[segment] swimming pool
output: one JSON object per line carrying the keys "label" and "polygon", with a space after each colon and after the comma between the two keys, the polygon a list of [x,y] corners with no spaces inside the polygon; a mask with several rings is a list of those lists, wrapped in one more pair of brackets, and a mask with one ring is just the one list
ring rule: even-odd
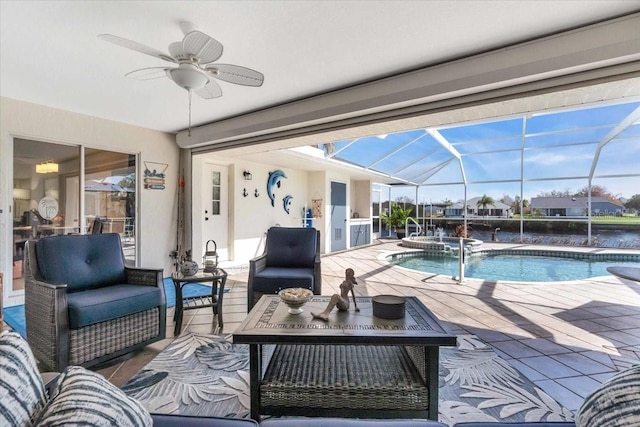
{"label": "swimming pool", "polygon": [[[465,277],[494,280],[534,282],[564,281],[577,280],[609,275],[605,268],[613,265],[630,266],[640,267],[640,255],[590,254],[568,252],[496,250],[494,251],[483,251],[467,257],[465,261]],[[412,251],[392,255],[386,258],[391,263],[402,267],[420,271],[445,275],[453,277],[458,277],[458,258],[419,251]]]}

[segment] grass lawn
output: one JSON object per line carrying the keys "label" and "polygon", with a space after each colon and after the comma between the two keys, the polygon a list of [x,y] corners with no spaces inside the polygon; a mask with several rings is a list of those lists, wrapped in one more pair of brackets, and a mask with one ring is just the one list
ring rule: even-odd
{"label": "grass lawn", "polygon": [[640,225],[640,216],[624,216],[620,217],[612,216],[605,216],[599,217],[601,216],[595,217],[595,215],[592,219],[592,223],[597,224],[614,224],[621,225],[619,224],[628,225]]}

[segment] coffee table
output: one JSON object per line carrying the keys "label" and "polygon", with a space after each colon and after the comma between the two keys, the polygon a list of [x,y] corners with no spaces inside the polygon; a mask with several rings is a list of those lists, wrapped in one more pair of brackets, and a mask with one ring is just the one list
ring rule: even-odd
{"label": "coffee table", "polygon": [[329,296],[316,296],[303,307],[303,314],[292,315],[278,297],[268,295],[262,297],[233,334],[234,343],[250,344],[250,362],[251,417],[258,422],[262,415],[285,416],[289,415],[388,418],[426,418],[438,420],[438,390],[439,346],[456,346],[456,336],[448,332],[434,314],[415,297],[406,297],[406,316],[398,321],[373,317],[371,297],[356,297],[360,313],[352,309],[346,312],[332,311],[328,322],[312,319],[310,312],[321,312],[330,300]]}
{"label": "coffee table", "polygon": [[[181,332],[184,311],[201,308],[212,307],[213,312],[218,318],[218,326],[221,331],[223,324],[222,307],[222,303],[227,276],[226,270],[217,267],[213,272],[204,272],[200,270],[194,275],[186,276],[181,273],[173,273],[171,277],[173,282],[176,298],[174,319],[175,323],[174,331],[174,335],[178,336]],[[211,294],[198,296],[183,296],[183,287],[190,283],[211,283]]]}

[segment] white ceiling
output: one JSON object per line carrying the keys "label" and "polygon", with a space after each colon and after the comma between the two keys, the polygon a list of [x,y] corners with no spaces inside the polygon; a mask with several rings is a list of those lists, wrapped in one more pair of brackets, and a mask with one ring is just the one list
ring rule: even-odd
{"label": "white ceiling", "polygon": [[186,129],[188,122],[187,93],[168,79],[140,81],[124,77],[125,73],[140,68],[167,65],[164,61],[99,40],[97,34],[110,33],[165,51],[170,43],[182,39],[180,21],[187,21],[224,44],[224,53],[218,62],[242,65],[262,72],[265,76],[264,86],[252,89],[222,82],[223,98],[205,100],[193,97],[193,125],[197,126],[359,83],[534,38],[639,10],[637,0],[501,1],[136,1],[0,1],[0,96],[12,98],[167,132],[176,132]]}

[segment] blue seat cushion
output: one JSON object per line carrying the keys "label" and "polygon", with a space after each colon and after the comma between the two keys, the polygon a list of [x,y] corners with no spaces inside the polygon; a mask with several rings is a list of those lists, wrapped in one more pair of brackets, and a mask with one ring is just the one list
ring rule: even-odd
{"label": "blue seat cushion", "polygon": [[314,290],[314,272],[313,268],[292,268],[268,267],[263,270],[254,276],[253,285],[253,290],[263,293],[277,293],[280,289],[298,287]]}
{"label": "blue seat cushion", "polygon": [[39,271],[45,281],[52,283],[67,284],[69,292],[125,282],[125,270],[124,259],[119,235],[115,233],[95,235],[73,235],[53,236],[40,239],[36,243],[36,255]]}
{"label": "blue seat cushion", "polygon": [[268,230],[267,236],[266,259],[266,265],[270,267],[302,267],[313,268],[317,250],[317,230],[313,228],[295,228],[273,227]]}
{"label": "blue seat cushion", "polygon": [[111,320],[146,310],[161,305],[162,299],[162,293],[159,288],[151,286],[120,284],[100,288],[70,293],[67,296],[70,329],[78,329],[93,324]]}

